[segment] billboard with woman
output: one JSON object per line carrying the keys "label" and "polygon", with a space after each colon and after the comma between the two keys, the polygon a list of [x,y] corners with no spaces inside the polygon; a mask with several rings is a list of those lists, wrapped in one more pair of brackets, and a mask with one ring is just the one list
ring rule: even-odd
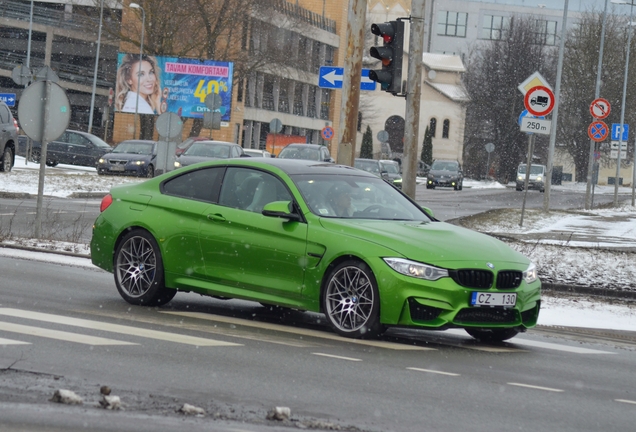
{"label": "billboard with woman", "polygon": [[139,54],[119,53],[117,79],[115,94],[115,109],[120,112],[160,115],[165,112],[172,112],[182,117],[203,118],[205,112],[211,111],[204,104],[207,93],[219,93],[222,103],[220,109],[222,122],[230,122],[233,66],[232,62],[223,62],[208,60],[142,55],[140,71]]}

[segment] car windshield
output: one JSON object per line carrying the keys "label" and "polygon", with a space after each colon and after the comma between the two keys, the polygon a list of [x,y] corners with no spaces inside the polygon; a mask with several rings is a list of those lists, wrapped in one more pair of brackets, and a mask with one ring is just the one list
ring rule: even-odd
{"label": "car windshield", "polygon": [[[312,213],[322,217],[360,219],[423,221],[431,221],[423,210],[382,179],[375,177],[348,175],[321,175],[301,174],[292,176],[293,180],[302,194]],[[338,207],[343,204],[339,201],[340,195],[347,195],[349,200],[346,204],[346,211],[342,212]]]}
{"label": "car windshield", "polygon": [[154,144],[149,143],[135,142],[125,142],[127,141],[121,143],[114,148],[112,152],[115,153],[119,153],[147,155],[151,155],[153,152]]}
{"label": "car windshield", "polygon": [[442,161],[434,161],[431,167],[431,170],[438,170],[457,171],[458,169],[458,165],[456,162]]}
{"label": "car windshield", "polygon": [[203,157],[212,158],[229,158],[230,150],[229,146],[222,144],[217,144],[201,142],[196,142],[184,152],[184,155],[189,156]]}
{"label": "car windshield", "polygon": [[369,160],[355,160],[354,163],[354,167],[362,170],[376,174],[380,174],[380,169],[379,164],[377,161]]}
{"label": "car windshield", "polygon": [[95,145],[97,147],[110,149],[112,147],[111,146],[100,138],[96,136],[92,136],[94,137],[91,137],[91,140]]}
{"label": "car windshield", "polygon": [[399,168],[397,164],[393,163],[381,163],[382,165],[383,170],[389,173],[390,174],[399,174]]}
{"label": "car windshield", "polygon": [[314,148],[292,147],[285,147],[280,153],[278,157],[286,159],[298,159],[318,161],[320,160],[320,153],[318,149]]}
{"label": "car windshield", "polygon": [[[543,166],[541,165],[532,165],[531,167],[530,174],[543,174],[544,170]],[[526,172],[526,165],[520,165],[518,169],[518,173],[521,174],[525,174]]]}

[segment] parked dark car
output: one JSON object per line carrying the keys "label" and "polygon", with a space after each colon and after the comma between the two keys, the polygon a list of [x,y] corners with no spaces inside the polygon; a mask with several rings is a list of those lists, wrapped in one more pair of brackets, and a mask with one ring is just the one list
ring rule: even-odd
{"label": "parked dark car", "polygon": [[456,190],[462,190],[463,186],[463,174],[460,163],[455,160],[435,160],[431,166],[427,177],[427,181],[426,185],[427,189],[433,189],[437,186],[453,187]]}
{"label": "parked dark car", "polygon": [[336,162],[331,156],[327,147],[322,145],[316,144],[292,143],[283,148],[278,155],[278,158],[287,159],[297,159],[318,161],[334,163]]}
{"label": "parked dark car", "polygon": [[220,141],[209,140],[205,141],[195,141],[185,152],[178,156],[175,162],[175,168],[178,168],[209,160],[214,159],[222,159],[242,157],[249,157],[244,152],[242,147],[235,143]]}
{"label": "parked dark car", "polygon": [[16,148],[18,141],[18,125],[11,112],[5,102],[0,101],[0,171],[5,172],[9,172],[13,166],[15,161]]}
{"label": "parked dark car", "polygon": [[146,140],[127,140],[120,143],[110,152],[102,156],[99,160],[97,168],[98,174],[116,174],[131,175],[152,178],[155,171],[157,155],[157,145],[156,141]]}
{"label": "parked dark car", "polygon": [[[71,130],[67,130],[56,140],[49,142],[47,146],[46,163],[47,166],[55,166],[59,164],[66,164],[92,167],[96,167],[99,159],[105,154],[111,151],[112,147],[100,138],[89,133]],[[41,143],[34,141],[31,156],[32,161],[40,163]]]}
{"label": "parked dark car", "polygon": [[386,160],[382,159],[378,162],[380,162],[382,175],[384,176],[385,174],[395,187],[402,189],[402,179],[401,168],[400,164],[396,161],[392,160]]}

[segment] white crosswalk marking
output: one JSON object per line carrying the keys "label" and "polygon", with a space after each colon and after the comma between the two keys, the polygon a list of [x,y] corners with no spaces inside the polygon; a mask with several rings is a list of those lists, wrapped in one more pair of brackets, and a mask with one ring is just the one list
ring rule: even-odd
{"label": "white crosswalk marking", "polygon": [[96,346],[113,345],[136,345],[138,344],[127,342],[104,338],[73,333],[30,326],[5,322],[0,322],[0,330],[28,335],[48,338]]}
{"label": "white crosswalk marking", "polygon": [[34,312],[10,308],[0,308],[0,315],[29,319],[46,322],[102,331],[122,334],[191,345],[200,346],[243,346],[240,344],[196,337],[134,327],[89,320],[37,312]]}

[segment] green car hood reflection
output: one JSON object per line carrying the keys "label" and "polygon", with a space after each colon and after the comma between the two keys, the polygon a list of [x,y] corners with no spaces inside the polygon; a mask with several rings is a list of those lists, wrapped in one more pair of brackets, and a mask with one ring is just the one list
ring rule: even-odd
{"label": "green car hood reflection", "polygon": [[[383,246],[392,245],[397,255],[413,260],[447,268],[469,267],[474,268],[486,268],[486,263],[501,264],[506,263],[523,270],[530,262],[527,258],[515,251],[502,242],[492,237],[471,230],[441,222],[390,221],[355,219],[335,219],[321,218],[321,224],[325,229],[345,235],[372,242]],[[481,255],[479,251],[488,251],[486,255]],[[401,245],[397,249],[394,245]]]}

